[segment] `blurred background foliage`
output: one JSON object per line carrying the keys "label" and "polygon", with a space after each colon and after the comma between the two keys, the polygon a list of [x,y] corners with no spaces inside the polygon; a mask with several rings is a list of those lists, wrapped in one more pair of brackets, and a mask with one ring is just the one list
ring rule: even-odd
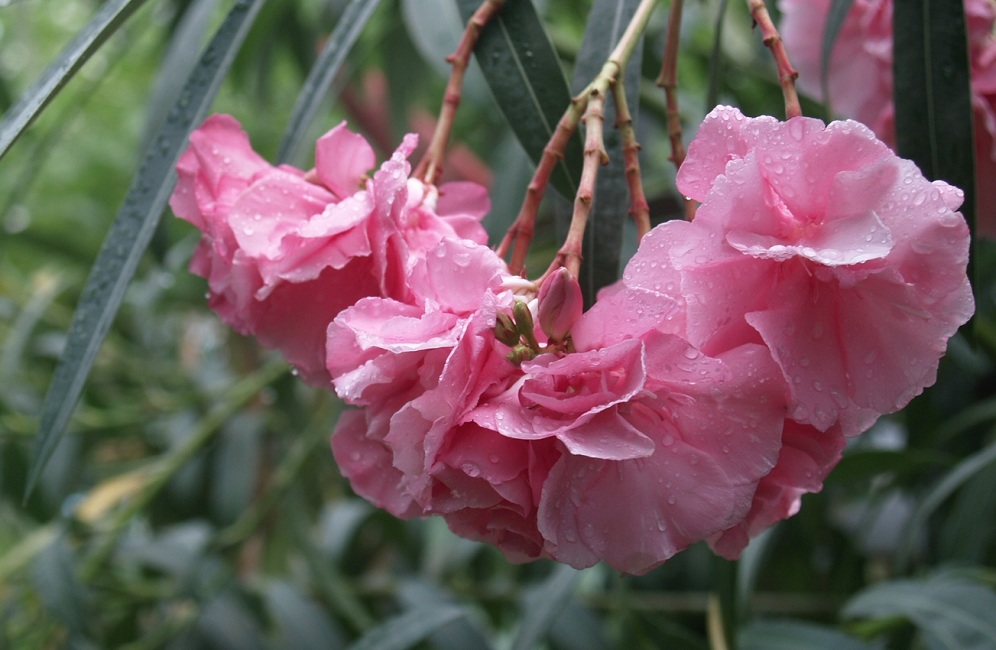
{"label": "blurred background foliage", "polygon": [[[979,648],[996,648],[996,372],[990,327],[996,301],[996,256],[991,245],[980,246],[976,257],[981,336],[954,338],[934,388],[854,442],[820,494],[805,496],[800,514],[757,538],[737,564],[718,560],[699,544],[645,577],[625,577],[598,565],[581,573],[547,562],[510,566],[495,549],[454,537],[440,520],[400,522],[353,496],[334,465],[327,441],[341,406],[331,395],[304,387],[282,361],[226,328],[204,305],[205,283],[185,270],[199,233],[186,222],[164,218],[101,348],[70,426],[29,499],[22,502],[38,417],[84,282],[147,145],[206,40],[232,6],[224,0],[151,0],[135,12],[79,71],[0,163],[0,648],[476,648]],[[430,133],[461,24],[454,0],[384,0],[368,22],[305,141],[310,141],[344,118],[367,135],[383,157],[409,130]],[[265,3],[211,109],[240,119],[258,151],[273,160],[304,78],[347,4],[344,0],[275,0]],[[714,101],[735,104],[751,115],[782,113],[776,76],[742,2],[729,3],[716,38],[723,0],[691,0],[685,10],[679,79],[686,144]],[[490,186],[495,207],[486,224],[498,238],[516,214],[532,169],[477,71],[468,79],[447,171]],[[5,113],[102,5],[95,0],[9,0],[0,3],[0,107]],[[681,213],[669,162],[662,93],[655,85],[667,12],[658,9],[647,34],[641,68],[639,132],[645,183],[656,223]],[[592,1],[536,0],[546,28],[570,80]],[[556,247],[557,200],[548,200],[534,267],[544,266]],[[311,166],[307,145],[292,162]],[[806,114],[821,115],[822,107],[805,102]]]}

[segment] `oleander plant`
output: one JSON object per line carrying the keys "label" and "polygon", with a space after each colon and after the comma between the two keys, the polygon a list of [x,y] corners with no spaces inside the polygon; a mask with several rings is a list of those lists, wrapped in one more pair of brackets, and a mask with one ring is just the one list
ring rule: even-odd
{"label": "oleander plant", "polygon": [[996,646],[996,157],[996,0],[5,0],[0,9],[0,648],[436,649],[987,650]]}

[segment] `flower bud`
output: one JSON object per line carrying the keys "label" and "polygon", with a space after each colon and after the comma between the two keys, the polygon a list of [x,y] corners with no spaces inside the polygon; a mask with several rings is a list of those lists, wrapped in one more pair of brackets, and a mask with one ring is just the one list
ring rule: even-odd
{"label": "flower bud", "polygon": [[566,268],[562,267],[544,281],[540,289],[539,296],[538,315],[541,328],[552,343],[559,344],[565,340],[574,324],[583,312],[583,296],[578,282]]}
{"label": "flower bud", "polygon": [[496,339],[502,343],[511,347],[517,345],[520,340],[520,336],[511,317],[507,314],[503,313],[498,313],[494,332]]}

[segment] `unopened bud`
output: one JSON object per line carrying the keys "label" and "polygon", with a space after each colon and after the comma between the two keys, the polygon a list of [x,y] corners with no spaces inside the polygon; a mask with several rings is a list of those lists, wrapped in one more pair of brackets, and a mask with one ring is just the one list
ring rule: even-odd
{"label": "unopened bud", "polygon": [[567,337],[574,324],[583,312],[583,296],[578,282],[566,268],[562,267],[542,283],[538,298],[538,316],[542,330],[552,343],[562,343]]}
{"label": "unopened bud", "polygon": [[511,347],[519,344],[520,336],[511,317],[507,314],[503,313],[497,313],[497,321],[493,331],[497,340],[506,345]]}
{"label": "unopened bud", "polygon": [[513,306],[513,314],[517,331],[531,348],[538,351],[539,346],[534,333],[534,323],[531,311],[526,303],[521,301],[516,301]]}

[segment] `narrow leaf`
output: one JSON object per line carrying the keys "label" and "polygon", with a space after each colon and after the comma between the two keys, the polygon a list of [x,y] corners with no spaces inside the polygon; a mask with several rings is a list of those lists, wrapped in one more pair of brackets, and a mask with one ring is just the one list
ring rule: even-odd
{"label": "narrow leaf", "polygon": [[996,463],[996,442],[964,459],[941,479],[920,502],[907,523],[896,557],[896,564],[899,569],[905,569],[914,540],[928,519],[944,501],[966,482],[985,469]]}
{"label": "narrow leaf", "polygon": [[909,619],[920,631],[927,647],[933,650],[990,650],[996,635],[996,622],[992,614],[996,609],[996,593],[979,583],[954,573],[939,573],[926,580],[897,580],[876,585],[861,592],[845,605],[842,614],[845,618],[884,618],[903,617]]}
{"label": "narrow leaf", "polygon": [[[538,162],[560,119],[569,106],[571,99],[559,60],[532,2],[528,0],[507,0],[502,10],[482,31],[475,50],[475,54],[495,98],[507,121],[534,163]],[[583,163],[583,149],[580,137],[574,137],[568,144],[564,157],[551,176],[551,185],[564,196],[573,199],[576,193]],[[480,0],[456,0],[464,21],[468,20],[480,4]]]}
{"label": "narrow leaf", "polygon": [[0,159],[8,150],[66,83],[136,9],[143,5],[146,0],[114,0],[105,4],[32,86],[27,90],[19,101],[4,116],[0,124]]}
{"label": "narrow leaf", "polygon": [[380,5],[380,0],[352,0],[343,13],[325,46],[312,68],[297,98],[288,127],[280,146],[277,157],[278,162],[285,162],[293,158],[316,114],[325,99],[331,85],[352,47],[374,11]]}
{"label": "narrow leaf", "polygon": [[728,0],[720,0],[717,10],[714,29],[713,43],[709,62],[705,112],[709,112],[717,105],[722,75],[722,59],[723,29]]}
{"label": "narrow leaf", "polygon": [[197,63],[199,53],[204,43],[211,20],[219,0],[194,0],[185,10],[171,36],[152,90],[148,99],[148,112],[143,130],[145,138],[142,144],[142,150],[146,149],[165,120],[169,111]]}
{"label": "narrow leaf", "polygon": [[287,582],[279,581],[268,586],[264,594],[268,612],[275,622],[279,632],[278,638],[280,643],[275,647],[299,650],[323,650],[345,647],[343,636],[335,622],[324,609],[301,593],[294,585]]}
{"label": "narrow leaf", "polygon": [[[582,266],[579,279],[588,304],[592,303],[599,289],[618,280],[620,273],[620,259],[623,235],[623,226],[629,211],[630,199],[619,131],[615,127],[617,110],[610,97],[604,108],[605,121],[604,142],[610,163],[601,167],[597,179],[594,199],[585,236]],[[579,93],[600,71],[640,4],[639,0],[596,0],[590,13],[576,63],[572,86],[573,93]],[[638,117],[640,74],[643,41],[641,37],[625,69],[623,78],[628,106],[635,123]]]}
{"label": "narrow leaf", "polygon": [[741,630],[738,636],[737,650],[796,650],[803,648],[810,650],[873,650],[874,646],[831,627],[798,621],[786,620],[756,620]]}
{"label": "narrow leaf", "polygon": [[822,35],[820,79],[823,100],[827,107],[828,117],[832,118],[831,97],[829,91],[829,68],[834,46],[854,0],[831,0],[831,4],[827,14],[827,18]]}
{"label": "narrow leaf", "polygon": [[970,226],[974,225],[975,202],[974,183],[974,147],[967,38],[963,3],[946,0],[896,0],[893,13],[894,29],[894,85],[896,137],[899,155],[914,161],[929,179],[947,181],[965,192],[965,200],[961,210]]}
{"label": "narrow leaf", "polygon": [[513,650],[528,650],[539,646],[541,641],[571,598],[580,573],[565,565],[557,565],[552,574],[535,593],[525,599],[525,607],[517,636],[513,645]]}
{"label": "narrow leaf", "polygon": [[459,607],[446,606],[433,608],[424,607],[410,610],[365,633],[354,645],[350,646],[350,650],[405,650],[415,645],[437,630],[448,624],[461,618],[466,614]]}
{"label": "narrow leaf", "polygon": [[28,478],[25,498],[29,496],[45,465],[63,434],[99,348],[122,301],[125,291],[154,232],[175,182],[174,168],[192,125],[202,119],[214,97],[236,53],[264,0],[238,0],[219,28],[169,114],[157,138],[145,153],[137,173],[93,266],[71,324],[65,350],[60,359],[42,407],[40,425]]}

